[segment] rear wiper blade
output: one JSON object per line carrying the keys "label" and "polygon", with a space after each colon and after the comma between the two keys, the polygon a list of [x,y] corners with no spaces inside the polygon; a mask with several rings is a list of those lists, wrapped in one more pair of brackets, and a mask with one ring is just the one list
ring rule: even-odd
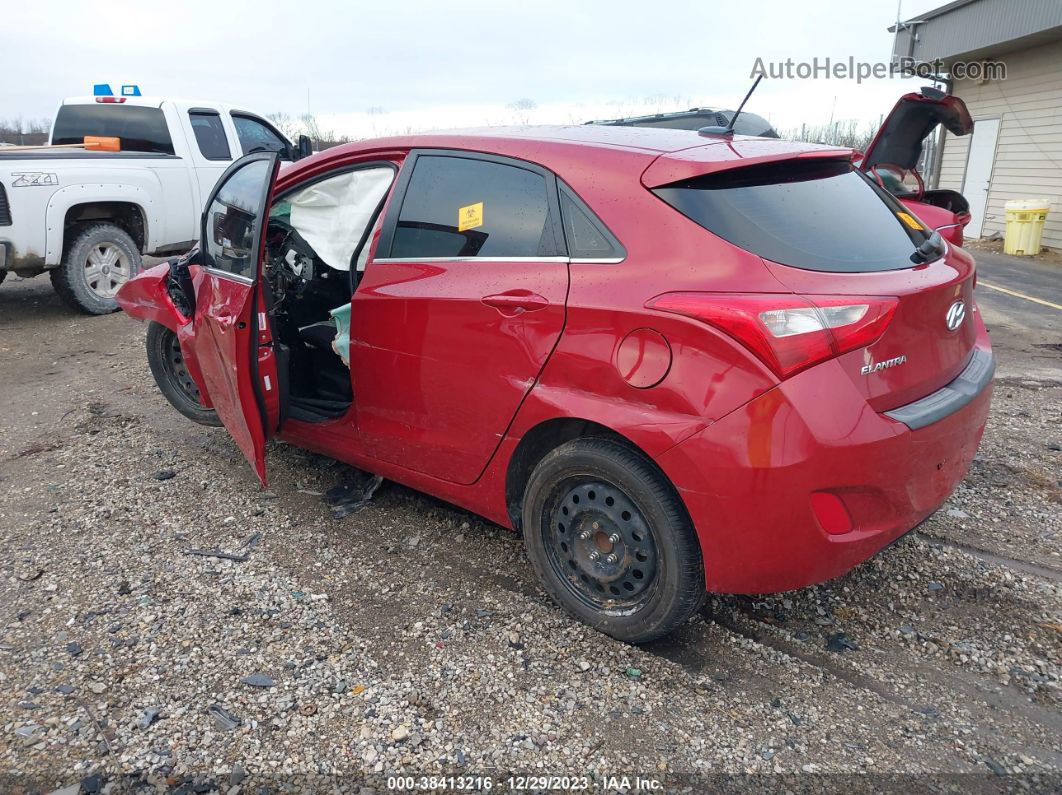
{"label": "rear wiper blade", "polygon": [[917,247],[915,251],[911,256],[911,261],[917,264],[923,264],[944,255],[945,249],[943,238],[938,231],[934,231],[930,237]]}

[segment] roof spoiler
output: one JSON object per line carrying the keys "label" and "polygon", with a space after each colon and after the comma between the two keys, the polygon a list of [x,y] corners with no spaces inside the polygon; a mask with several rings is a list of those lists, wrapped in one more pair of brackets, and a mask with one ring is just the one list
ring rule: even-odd
{"label": "roof spoiler", "polygon": [[[644,186],[651,189],[688,179],[726,170],[750,167],[763,164],[799,160],[851,160],[859,153],[849,148],[821,147],[809,144],[809,149],[794,149],[795,144],[790,141],[765,140],[736,143],[725,140],[720,143],[708,144],[661,155],[652,162],[643,173],[641,180]],[[710,153],[710,158],[703,156]]]}

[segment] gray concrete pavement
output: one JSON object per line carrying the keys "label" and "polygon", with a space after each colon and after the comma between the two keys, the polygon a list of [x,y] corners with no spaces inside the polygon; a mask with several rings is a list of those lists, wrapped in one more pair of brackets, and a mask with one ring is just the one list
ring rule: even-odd
{"label": "gray concrete pavement", "polygon": [[1062,283],[1062,267],[986,251],[972,251],[978,265],[977,303],[992,337],[1000,377],[1012,376],[1062,382],[1062,307]]}

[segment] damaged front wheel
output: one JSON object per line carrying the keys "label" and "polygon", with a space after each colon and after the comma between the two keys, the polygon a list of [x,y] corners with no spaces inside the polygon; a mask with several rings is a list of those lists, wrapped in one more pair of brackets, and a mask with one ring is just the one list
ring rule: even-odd
{"label": "damaged front wheel", "polygon": [[147,356],[151,371],[160,390],[169,402],[183,415],[200,424],[210,426],[221,426],[222,422],[215,411],[201,405],[199,390],[189,372],[176,333],[156,322],[151,322],[146,337]]}

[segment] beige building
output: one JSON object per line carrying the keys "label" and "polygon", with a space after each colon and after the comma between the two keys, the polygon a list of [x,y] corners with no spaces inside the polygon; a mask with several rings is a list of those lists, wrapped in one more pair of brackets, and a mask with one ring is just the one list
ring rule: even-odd
{"label": "beige building", "polygon": [[[1013,199],[1047,199],[1050,208],[1044,231],[1043,245],[1062,249],[1062,0],[958,0],[894,27],[894,56],[929,63],[939,59],[952,79],[949,91],[964,100],[975,123],[972,135],[958,137],[945,132],[941,157],[930,179],[937,187],[959,190],[971,204],[972,221],[967,228],[967,237],[987,236],[1005,230],[1004,202]],[[980,75],[975,78],[957,78],[957,63],[996,61],[1005,65],[1006,78]]]}

